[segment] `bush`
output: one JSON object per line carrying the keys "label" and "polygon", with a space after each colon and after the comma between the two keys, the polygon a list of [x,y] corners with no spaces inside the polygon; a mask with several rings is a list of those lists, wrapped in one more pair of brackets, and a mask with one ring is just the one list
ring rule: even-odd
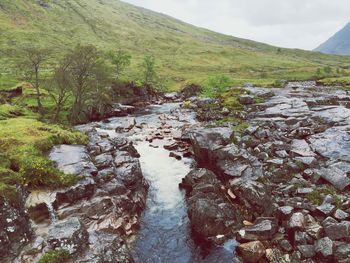
{"label": "bush", "polygon": [[69,252],[65,250],[59,250],[57,251],[49,251],[44,254],[39,260],[37,263],[66,263],[70,258]]}
{"label": "bush", "polygon": [[224,93],[226,89],[227,88],[231,86],[233,82],[231,78],[225,75],[216,75],[218,76],[213,76],[208,78],[205,82],[203,86],[202,96],[203,94],[203,96],[211,98],[218,97]]}

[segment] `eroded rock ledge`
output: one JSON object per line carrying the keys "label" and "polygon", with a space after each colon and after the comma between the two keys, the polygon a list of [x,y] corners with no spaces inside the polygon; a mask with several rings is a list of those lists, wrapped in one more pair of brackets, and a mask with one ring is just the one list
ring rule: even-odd
{"label": "eroded rock ledge", "polygon": [[74,262],[134,262],[127,245],[138,228],[139,218],[146,204],[148,185],[142,174],[137,151],[127,139],[122,137],[111,139],[106,133],[98,132],[88,125],[79,127],[82,131],[88,133],[90,140],[89,146],[77,146],[61,145],[54,147],[49,157],[56,162],[59,169],[65,172],[75,174],[81,178],[77,185],[51,193],[35,192],[31,193],[26,203],[31,218],[34,222],[33,240],[21,253],[16,262],[34,262],[46,251],[64,249],[70,253]]}

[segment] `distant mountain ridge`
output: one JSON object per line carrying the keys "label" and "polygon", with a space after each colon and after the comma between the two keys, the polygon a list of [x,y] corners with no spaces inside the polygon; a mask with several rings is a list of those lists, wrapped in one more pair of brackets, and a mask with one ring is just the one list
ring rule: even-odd
{"label": "distant mountain ridge", "polygon": [[350,21],[344,28],[339,31],[333,36],[314,50],[327,54],[346,55],[350,55]]}

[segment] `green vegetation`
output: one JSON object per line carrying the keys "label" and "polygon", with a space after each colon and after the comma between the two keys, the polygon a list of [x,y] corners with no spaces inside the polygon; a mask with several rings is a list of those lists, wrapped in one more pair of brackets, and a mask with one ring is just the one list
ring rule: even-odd
{"label": "green vegetation", "polygon": [[76,176],[64,174],[56,169],[51,161],[44,156],[52,146],[58,144],[83,144],[87,143],[87,137],[79,132],[71,131],[57,125],[46,124],[35,119],[30,116],[21,116],[23,117],[11,118],[0,121],[0,192],[4,194],[14,190],[14,182],[24,184],[30,187],[43,187],[52,188],[71,185],[75,183],[77,179]]}
{"label": "green vegetation", "polygon": [[204,83],[202,92],[203,96],[210,98],[218,97],[222,95],[226,90],[227,88],[231,86],[233,82],[231,78],[225,75],[215,75],[217,76],[212,76],[207,79]]}
{"label": "green vegetation", "polygon": [[326,185],[324,186],[319,186],[312,191],[311,193],[307,194],[307,199],[312,203],[316,205],[321,205],[325,196],[327,195],[331,195],[334,199],[337,207],[339,208],[341,204],[341,200],[337,194],[337,190],[334,187]]}
{"label": "green vegetation", "polygon": [[49,251],[44,254],[39,260],[37,263],[66,263],[70,258],[69,252],[65,250],[58,250],[56,251]]}
{"label": "green vegetation", "polygon": [[[53,54],[59,57],[66,52],[67,47],[71,47],[77,44],[95,44],[101,51],[122,50],[132,55],[131,65],[125,69],[122,78],[131,81],[142,80],[142,62],[146,53],[157,57],[158,74],[168,88],[175,89],[181,88],[187,83],[195,83],[202,84],[210,75],[224,74],[230,77],[235,81],[234,85],[241,85],[247,82],[258,85],[271,85],[277,80],[285,80],[319,78],[316,75],[317,69],[331,68],[334,75],[339,68],[342,75],[348,74],[350,58],[343,56],[333,56],[301,50],[279,48],[264,44],[220,34],[184,23],[171,17],[136,7],[121,1],[73,0],[48,2],[49,9],[39,5],[38,1],[2,0],[0,6],[0,45],[2,52],[0,60],[0,86],[10,87],[19,80],[14,79],[14,63],[11,58],[14,51],[18,50],[18,43],[25,45],[32,42],[42,47],[54,47]],[[51,58],[51,64],[56,61]]]}
{"label": "green vegetation", "polygon": [[318,81],[321,84],[327,86],[331,86],[338,85],[343,87],[347,89],[350,89],[350,77],[335,77],[333,78],[325,78]]}

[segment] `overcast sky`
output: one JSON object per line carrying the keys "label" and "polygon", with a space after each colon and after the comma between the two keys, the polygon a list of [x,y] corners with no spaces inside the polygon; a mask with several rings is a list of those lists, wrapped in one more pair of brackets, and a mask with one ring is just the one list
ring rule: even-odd
{"label": "overcast sky", "polygon": [[326,40],[350,21],[350,0],[124,0],[124,1],[172,16],[189,23],[223,33],[235,36],[272,44],[277,46],[286,47],[308,49],[313,49]]}

